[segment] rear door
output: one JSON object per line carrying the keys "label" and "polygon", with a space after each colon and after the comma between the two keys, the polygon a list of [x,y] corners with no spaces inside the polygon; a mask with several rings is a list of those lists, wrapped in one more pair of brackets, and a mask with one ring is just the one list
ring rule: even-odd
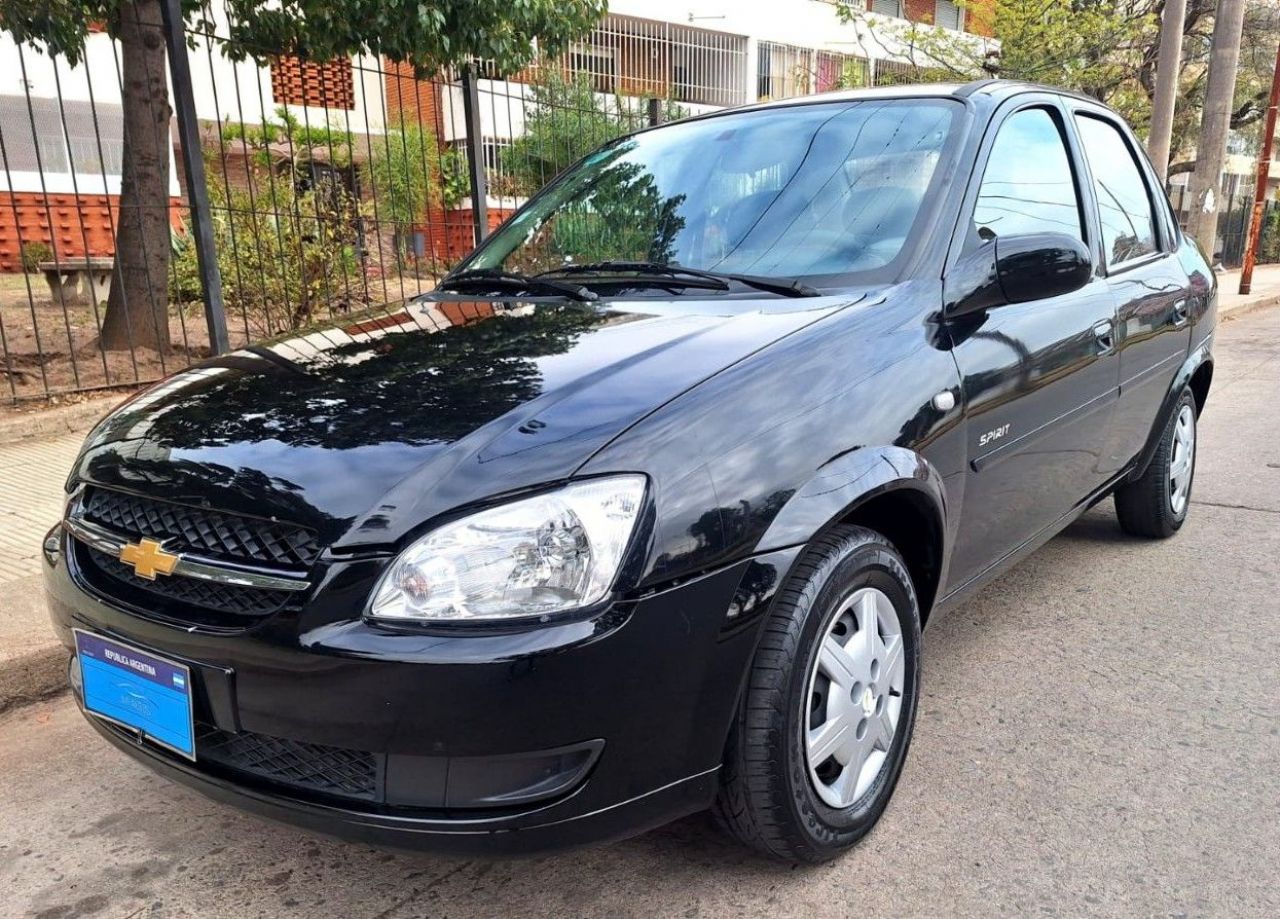
{"label": "rear door", "polygon": [[[965,485],[959,535],[952,559],[952,573],[961,583],[976,575],[1052,523],[1105,481],[1099,464],[1115,404],[1119,375],[1113,340],[1114,302],[1107,280],[1097,273],[1080,291],[1001,307],[951,323],[952,349],[964,382],[970,471]],[[1052,231],[1074,235],[1097,253],[1095,226],[1088,216],[1088,194],[1064,108],[1056,96],[1021,96],[987,133],[957,237],[960,258],[1005,237]]]}
{"label": "rear door", "polygon": [[1166,197],[1132,133],[1111,112],[1085,103],[1074,103],[1072,125],[1079,138],[1091,184],[1102,246],[1102,269],[1117,306],[1116,340],[1120,369],[1120,392],[1115,417],[1103,458],[1104,471],[1120,471],[1143,449],[1163,400],[1190,348],[1189,279],[1176,255],[1177,232]]}

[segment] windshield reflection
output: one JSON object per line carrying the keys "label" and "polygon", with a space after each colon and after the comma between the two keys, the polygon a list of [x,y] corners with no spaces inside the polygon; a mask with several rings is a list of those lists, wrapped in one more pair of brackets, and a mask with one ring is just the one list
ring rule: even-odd
{"label": "windshield reflection", "polygon": [[886,268],[904,252],[936,175],[951,129],[954,102],[923,99],[808,104],[690,121],[624,138],[586,157],[507,223],[460,270],[493,269],[533,274],[573,264],[617,260],[669,264],[714,271],[769,276],[834,278]]}

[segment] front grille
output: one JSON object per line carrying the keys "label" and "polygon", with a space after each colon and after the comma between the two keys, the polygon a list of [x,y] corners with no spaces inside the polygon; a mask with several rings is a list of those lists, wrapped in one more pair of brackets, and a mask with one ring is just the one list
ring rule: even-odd
{"label": "front grille", "polygon": [[[205,559],[294,574],[314,563],[321,551],[315,531],[297,525],[196,508],[93,486],[87,490],[72,515],[130,542],[146,537],[162,543],[167,550]],[[150,580],[138,576],[131,565],[122,562],[114,555],[78,542],[75,555],[82,581],[101,595],[125,603],[137,611],[173,621],[205,625],[212,628],[243,628],[283,608],[293,595],[290,591],[215,582],[177,574]]]}
{"label": "front grille", "polygon": [[[255,617],[264,616],[281,609],[289,595],[281,591],[216,583],[187,577],[173,576],[147,580],[136,575],[132,567],[112,556],[84,546],[80,555],[82,566],[87,572],[103,575],[128,589],[121,598],[140,606],[153,606],[148,595],[158,596],[181,606],[194,606],[238,616]],[[121,592],[112,584],[93,577],[97,588],[107,594],[120,596]],[[137,591],[144,592],[145,596],[129,596]]]}
{"label": "front grille", "polygon": [[84,498],[81,513],[85,519],[132,538],[146,537],[164,542],[171,551],[187,552],[224,561],[296,568],[310,566],[319,555],[320,548],[315,531],[297,525],[200,509],[101,488],[91,488]]}
{"label": "front grille", "polygon": [[196,751],[197,759],[273,782],[310,791],[376,801],[378,797],[378,757],[371,753],[277,738],[251,732],[229,733],[208,725],[197,725]]}

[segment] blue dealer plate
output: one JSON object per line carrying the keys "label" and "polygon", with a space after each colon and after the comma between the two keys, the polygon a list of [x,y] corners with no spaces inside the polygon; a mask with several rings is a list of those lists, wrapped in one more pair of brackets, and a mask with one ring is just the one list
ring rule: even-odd
{"label": "blue dealer plate", "polygon": [[74,634],[82,681],[84,705],[89,712],[140,733],[148,740],[194,760],[194,732],[190,672],[188,667],[116,641],[76,629]]}

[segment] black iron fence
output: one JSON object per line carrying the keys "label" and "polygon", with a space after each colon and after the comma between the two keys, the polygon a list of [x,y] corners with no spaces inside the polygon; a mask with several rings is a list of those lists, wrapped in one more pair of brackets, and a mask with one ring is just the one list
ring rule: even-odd
{"label": "black iron fence", "polygon": [[[1239,268],[1243,263],[1248,237],[1254,202],[1253,196],[1230,187],[1224,198],[1219,201],[1217,239],[1214,263],[1229,269]],[[1280,200],[1266,200],[1264,204],[1258,247],[1258,263],[1280,263]],[[1185,227],[1189,218],[1192,199],[1186,185],[1175,185],[1170,190],[1170,199],[1180,223]]]}
{"label": "black iron fence", "polygon": [[[364,311],[431,289],[439,276],[566,165],[614,136],[644,125],[754,100],[918,79],[908,64],[768,41],[679,23],[610,15],[561,58],[535,62],[519,73],[501,73],[481,60],[456,71],[424,74],[370,54],[333,61],[306,61],[271,48],[250,48],[248,59],[233,59],[224,0],[213,0],[197,24],[151,21],[121,22],[119,32],[150,33],[149,53],[122,53],[122,43],[105,32],[90,33],[75,61],[51,56],[0,33],[0,218],[0,405],[144,384],[221,351],[350,315],[356,328]],[[177,0],[162,0],[156,7],[177,16]]]}
{"label": "black iron fence", "polygon": [[[481,61],[455,71],[426,74],[369,54],[330,62],[303,60],[271,48],[250,48],[247,60],[232,59],[227,10],[216,0],[196,24],[176,22],[178,3],[162,0],[163,19],[119,23],[119,41],[104,31],[91,33],[74,60],[49,55],[0,32],[0,103],[0,399],[13,403],[145,383],[213,354],[430,290],[437,278],[564,166],[615,135],[664,119],[750,101],[746,36],[612,15],[560,60],[539,60],[518,74],[500,73]],[[122,53],[129,32],[163,38],[146,53]],[[832,62],[822,60],[822,78],[807,85],[834,88]]]}

